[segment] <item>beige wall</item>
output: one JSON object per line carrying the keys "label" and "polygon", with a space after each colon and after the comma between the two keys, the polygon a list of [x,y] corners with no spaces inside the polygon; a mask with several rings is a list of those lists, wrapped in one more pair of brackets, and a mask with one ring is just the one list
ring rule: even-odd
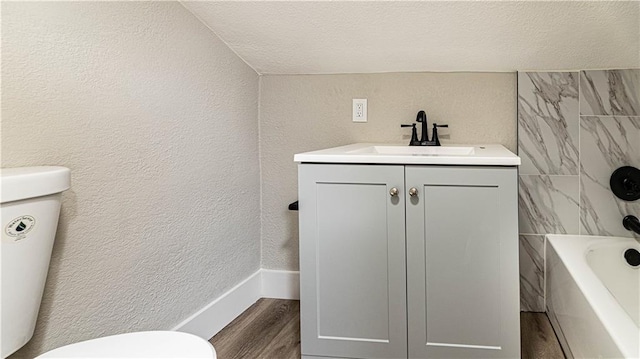
{"label": "beige wall", "polygon": [[[297,199],[297,168],[292,156],[296,153],[359,142],[389,142],[408,143],[410,129],[400,128],[400,124],[414,122],[418,110],[425,109],[430,123],[449,124],[449,128],[440,130],[442,143],[474,144],[481,143],[499,143],[516,152],[516,73],[392,73],[387,74],[261,76],[260,105],[260,147],[262,199],[262,264],[264,268],[298,270],[298,235],[297,212],[287,211],[287,204]],[[368,123],[355,123],[351,122],[352,98],[368,98]]]}
{"label": "beige wall", "polygon": [[[356,142],[408,142],[409,129],[400,129],[400,123],[413,123],[417,110],[426,109],[430,122],[449,123],[450,129],[441,131],[443,143],[501,143],[515,151],[516,142],[515,74],[453,73],[407,73],[358,75],[262,76],[258,98],[258,75],[179,4],[147,2],[25,3],[2,2],[2,166],[63,165],[72,169],[72,188],[64,193],[61,218],[35,338],[14,357],[29,357],[67,343],[125,331],[170,328],[260,268],[260,236],[263,268],[298,270],[297,213],[287,211],[287,204],[297,199],[297,171],[292,157],[295,153]],[[351,98],[368,98],[369,123],[351,123]]]}
{"label": "beige wall", "polygon": [[58,346],[104,335],[136,330],[170,329],[260,268],[258,126],[258,75],[177,2],[2,2],[2,166],[64,165],[72,169],[72,188],[64,193],[61,218],[35,338],[14,357],[30,357]]}

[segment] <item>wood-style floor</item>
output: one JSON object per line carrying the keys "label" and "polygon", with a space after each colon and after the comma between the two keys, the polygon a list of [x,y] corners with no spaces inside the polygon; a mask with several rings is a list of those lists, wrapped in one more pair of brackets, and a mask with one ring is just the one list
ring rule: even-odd
{"label": "wood-style floor", "polygon": [[521,312],[520,319],[521,317],[521,354],[523,359],[553,358],[564,359],[565,357],[554,331],[545,313],[539,313]]}
{"label": "wood-style floor", "polygon": [[246,358],[265,359],[270,358],[279,359],[300,358],[300,308],[299,301],[292,300],[268,299],[264,298],[258,301],[223,329],[210,340],[216,351],[218,359],[233,359]]}
{"label": "wood-style floor", "polygon": [[[261,299],[242,314],[210,340],[217,352],[218,359],[237,359],[241,358],[270,359],[287,359],[300,358],[300,324],[299,301],[291,300],[267,299]],[[523,359],[565,359],[562,351],[545,313],[521,313],[521,343]]]}

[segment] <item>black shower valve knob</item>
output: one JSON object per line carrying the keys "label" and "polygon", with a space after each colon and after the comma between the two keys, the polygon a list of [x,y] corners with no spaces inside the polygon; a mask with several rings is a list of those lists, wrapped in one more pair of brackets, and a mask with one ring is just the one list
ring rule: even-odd
{"label": "black shower valve knob", "polygon": [[613,193],[619,198],[626,201],[634,201],[640,199],[640,170],[631,166],[624,166],[615,170],[611,176],[610,181],[610,187]]}

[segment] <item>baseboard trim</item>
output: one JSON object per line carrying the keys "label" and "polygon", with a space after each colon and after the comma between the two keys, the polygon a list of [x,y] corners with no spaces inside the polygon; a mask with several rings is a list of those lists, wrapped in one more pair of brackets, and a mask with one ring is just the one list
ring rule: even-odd
{"label": "baseboard trim", "polygon": [[250,276],[222,295],[188,318],[178,325],[172,330],[190,333],[196,335],[207,340],[211,338],[254,303],[260,298],[262,285],[261,280],[261,270],[258,270]]}
{"label": "baseboard trim", "polygon": [[300,297],[300,292],[299,271],[292,271],[272,270],[262,269],[262,297],[266,298],[289,299],[293,299],[298,300]]}
{"label": "baseboard trim", "polygon": [[285,271],[260,269],[195,313],[171,330],[194,334],[207,340],[211,338],[252,305],[260,298],[299,299],[299,271]]}

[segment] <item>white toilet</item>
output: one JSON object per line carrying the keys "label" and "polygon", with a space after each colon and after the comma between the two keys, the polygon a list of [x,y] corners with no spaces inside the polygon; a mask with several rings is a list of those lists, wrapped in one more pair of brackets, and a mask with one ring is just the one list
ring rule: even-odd
{"label": "white toilet", "polygon": [[[61,193],[70,187],[70,170],[63,167],[46,166],[2,169],[0,198],[2,227],[1,258],[1,300],[0,357],[5,358],[26,344],[33,335],[46,279],[61,206]],[[203,339],[191,334],[169,331],[148,331],[115,335],[63,346],[43,354],[37,358],[204,358],[215,359],[216,353],[212,345]]]}

